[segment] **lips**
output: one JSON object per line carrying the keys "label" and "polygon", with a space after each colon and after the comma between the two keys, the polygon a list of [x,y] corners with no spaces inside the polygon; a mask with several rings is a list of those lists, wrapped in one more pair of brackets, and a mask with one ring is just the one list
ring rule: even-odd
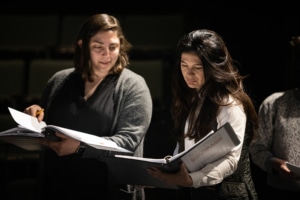
{"label": "lips", "polygon": [[112,61],[101,61],[103,62],[99,62],[102,64],[108,64]]}
{"label": "lips", "polygon": [[185,81],[189,84],[193,84],[197,82],[194,80],[187,80]]}

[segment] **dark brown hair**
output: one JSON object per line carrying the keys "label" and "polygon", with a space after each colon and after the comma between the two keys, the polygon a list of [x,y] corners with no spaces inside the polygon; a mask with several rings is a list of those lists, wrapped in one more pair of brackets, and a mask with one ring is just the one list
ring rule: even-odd
{"label": "dark brown hair", "polygon": [[[118,19],[113,16],[106,14],[97,14],[90,17],[85,21],[81,27],[74,45],[75,45],[75,53],[74,58],[75,68],[78,73],[80,73],[83,79],[86,80],[92,81],[92,76],[94,73],[92,68],[90,65],[90,51],[89,46],[90,38],[94,36],[97,32],[102,31],[110,31],[108,30],[116,31],[118,36],[120,40],[120,50],[119,57],[115,65],[110,72],[110,73],[114,74],[118,74],[128,65],[129,61],[128,56],[128,52],[131,48],[131,44],[127,41],[124,35]],[[78,40],[82,40],[82,46],[78,46]]]}
{"label": "dark brown hair", "polygon": [[[251,122],[253,130],[251,133],[255,136],[258,122],[257,113],[252,101],[248,95],[244,90],[243,82],[242,82],[245,77],[241,76],[230,55],[224,41],[218,34],[213,31],[205,29],[199,29],[191,32],[181,38],[177,46],[176,53],[176,62],[173,80],[172,89],[173,98],[171,110],[173,121],[174,132],[177,139],[179,142],[184,136],[184,129],[186,120],[189,119],[189,125],[187,135],[189,137],[198,140],[207,134],[210,130],[214,129],[214,127],[219,108],[221,106],[227,105],[226,100],[231,96],[239,103],[243,106],[245,112],[247,117],[247,121]],[[205,77],[205,83],[199,93],[194,89],[189,88],[186,83],[181,72],[180,64],[181,56],[183,52],[194,52],[199,57],[203,64],[203,68]],[[202,104],[199,115],[196,111],[200,104]]]}

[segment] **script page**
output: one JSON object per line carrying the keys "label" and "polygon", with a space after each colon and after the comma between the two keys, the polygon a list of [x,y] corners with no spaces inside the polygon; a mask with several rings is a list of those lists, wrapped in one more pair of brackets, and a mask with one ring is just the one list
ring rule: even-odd
{"label": "script page", "polygon": [[9,107],[9,111],[13,119],[18,123],[21,128],[25,128],[35,132],[41,133],[42,129],[46,126],[46,123],[42,121],[43,122],[38,122],[37,118],[27,114],[23,112],[21,112]]}
{"label": "script page", "polygon": [[114,142],[110,140],[94,135],[78,131],[65,128],[53,125],[48,125],[47,128],[49,128],[58,132],[62,133],[66,135],[82,142],[86,143],[86,144],[98,149],[109,150],[121,152],[133,153],[132,152],[124,148],[120,147]]}
{"label": "script page", "polygon": [[232,150],[239,142],[237,138],[235,133],[231,127],[229,122],[222,127],[215,132],[216,133],[209,134],[209,137],[207,137],[198,145],[194,145],[192,149],[186,154],[182,156],[181,160],[183,161],[190,172],[193,172],[203,167],[207,164],[215,161],[222,157]]}

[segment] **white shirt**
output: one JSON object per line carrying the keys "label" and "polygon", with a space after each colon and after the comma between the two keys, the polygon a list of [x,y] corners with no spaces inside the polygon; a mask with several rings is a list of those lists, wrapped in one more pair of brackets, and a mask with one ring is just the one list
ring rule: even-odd
{"label": "white shirt", "polygon": [[[196,188],[203,186],[214,185],[222,182],[224,178],[234,173],[237,168],[237,166],[241,153],[245,131],[246,125],[246,116],[241,105],[238,105],[231,97],[230,100],[233,104],[226,106],[221,106],[220,111],[217,117],[218,129],[227,122],[229,122],[240,140],[240,144],[233,149],[225,156],[218,160],[217,160],[194,172],[189,173],[189,174],[193,181],[193,187]],[[194,140],[190,140],[189,138],[185,138],[185,149],[191,147],[195,142]],[[178,154],[179,144],[177,143],[176,147],[173,154]],[[185,127],[186,131],[188,126],[188,120]]]}

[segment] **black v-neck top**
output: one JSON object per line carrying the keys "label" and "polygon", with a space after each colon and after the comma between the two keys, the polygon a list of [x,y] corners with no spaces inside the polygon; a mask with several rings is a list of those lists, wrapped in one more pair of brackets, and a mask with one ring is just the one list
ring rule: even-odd
{"label": "black v-neck top", "polygon": [[109,133],[113,118],[114,114],[114,104],[113,97],[114,91],[118,76],[114,75],[110,75],[105,78],[97,87],[94,93],[86,100],[84,98],[84,82],[78,74],[72,74],[64,84],[61,88],[56,97],[55,97],[51,106],[48,110],[49,111],[47,120],[47,124],[55,125],[80,131],[99,136],[107,136]]}

